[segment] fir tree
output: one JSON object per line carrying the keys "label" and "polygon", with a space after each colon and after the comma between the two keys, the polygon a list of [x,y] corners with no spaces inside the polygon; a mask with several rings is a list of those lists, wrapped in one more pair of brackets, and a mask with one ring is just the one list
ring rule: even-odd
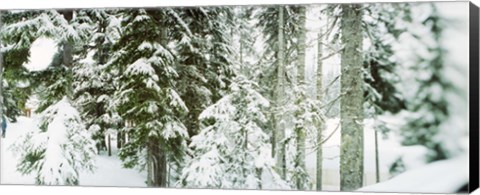
{"label": "fir tree", "polygon": [[119,40],[112,48],[116,53],[108,64],[109,68],[119,72],[120,76],[118,82],[119,88],[114,95],[113,104],[123,119],[132,121],[135,125],[126,130],[130,140],[120,152],[120,156],[127,167],[133,167],[139,165],[148,169],[148,175],[147,182],[149,186],[166,186],[168,158],[171,162],[180,161],[183,157],[186,146],[185,140],[188,136],[186,128],[181,119],[182,115],[189,110],[179,95],[175,86],[175,81],[178,77],[174,62],[175,57],[168,45],[168,41],[163,30],[168,30],[169,23],[167,12],[171,9],[153,10],[141,10],[128,10],[122,11],[123,19],[121,24],[122,34]]}
{"label": "fir tree", "polygon": [[[231,84],[229,93],[217,102],[206,109],[201,113],[200,118],[204,126],[201,132],[192,138],[192,142],[190,146],[193,150],[193,158],[183,172],[181,185],[189,187],[253,189],[286,188],[285,184],[274,169],[275,164],[274,160],[270,157],[270,146],[268,136],[261,127],[267,120],[265,109],[269,106],[269,102],[260,94],[256,91],[258,87],[255,83],[249,81],[242,77],[238,77],[235,82]],[[271,185],[265,186],[264,175],[266,175],[273,180]]]}
{"label": "fir tree", "polygon": [[17,167],[19,172],[26,174],[35,174],[36,183],[43,185],[80,185],[79,173],[83,171],[93,171],[94,167],[94,159],[96,152],[94,142],[90,139],[91,135],[85,128],[79,114],[65,96],[61,101],[51,106],[43,112],[40,119],[40,130],[31,130],[12,146],[15,152],[19,156],[21,160]]}

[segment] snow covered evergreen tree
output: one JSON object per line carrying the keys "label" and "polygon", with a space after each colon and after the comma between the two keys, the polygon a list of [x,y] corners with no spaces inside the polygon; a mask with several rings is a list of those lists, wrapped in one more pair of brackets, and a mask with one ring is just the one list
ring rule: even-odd
{"label": "snow covered evergreen tree", "polygon": [[[26,174],[36,173],[36,183],[52,185],[56,184],[75,185],[79,184],[78,174],[82,169],[93,170],[93,157],[95,153],[95,149],[89,133],[85,129],[76,109],[71,104],[70,99],[72,88],[71,84],[72,79],[71,68],[72,68],[73,42],[80,40],[80,34],[70,24],[73,18],[73,11],[62,11],[49,10],[45,11],[22,12],[21,16],[13,17],[17,19],[7,25],[4,32],[8,39],[13,39],[20,36],[25,42],[12,43],[11,55],[18,54],[28,58],[28,51],[30,47],[30,41],[43,37],[48,37],[58,41],[61,48],[57,53],[50,65],[46,70],[31,74],[35,82],[31,87],[35,87],[35,90],[44,90],[40,97],[42,101],[36,112],[41,112],[41,117],[39,127],[41,131],[32,130],[26,136],[22,137],[14,148],[20,155],[21,161],[18,166],[19,171]],[[17,64],[22,66],[25,61]]]}
{"label": "snow covered evergreen tree", "polygon": [[64,97],[61,101],[51,106],[43,112],[39,122],[40,131],[32,130],[18,140],[13,146],[13,150],[19,155],[21,160],[17,167],[20,172],[24,174],[35,174],[36,184],[49,185],[80,185],[79,173],[83,171],[94,171],[94,158],[96,154],[96,150],[94,142],[92,141],[90,132],[85,129],[79,114],[77,110],[72,106],[67,97]]}
{"label": "snow covered evergreen tree", "polygon": [[[451,145],[445,138],[439,139],[452,130],[444,130],[444,127],[450,125],[450,112],[455,109],[449,106],[449,97],[456,93],[458,85],[454,87],[453,83],[456,79],[450,79],[444,71],[447,66],[445,65],[447,53],[442,43],[442,33],[445,27],[445,22],[435,5],[430,4],[420,7],[423,12],[430,13],[425,17],[413,18],[412,25],[420,23],[425,31],[412,31],[411,33],[418,45],[415,49],[414,60],[415,63],[410,67],[415,70],[414,78],[417,82],[407,95],[409,103],[407,107],[408,112],[403,113],[408,123],[401,130],[401,134],[403,138],[402,144],[407,145],[421,145],[427,147],[429,152],[426,158],[429,162],[450,158],[456,154],[462,148],[456,144]],[[452,135],[449,140],[460,135]],[[458,131],[461,135],[463,131]]]}
{"label": "snow covered evergreen tree", "polygon": [[232,8],[228,7],[200,7],[194,8],[175,9],[169,12],[170,17],[176,18],[172,22],[177,24],[171,32],[177,43],[175,47],[177,58],[179,79],[178,80],[178,90],[181,97],[189,110],[183,121],[187,128],[190,136],[196,135],[200,131],[199,126],[198,117],[201,111],[222,97],[227,89],[231,80],[234,76],[233,65],[233,55],[231,43],[232,40],[230,31],[233,27],[232,12]]}
{"label": "snow covered evergreen tree", "polygon": [[127,167],[133,167],[138,165],[148,170],[147,185],[167,187],[167,163],[181,161],[185,152],[188,135],[186,127],[182,122],[181,118],[188,110],[184,102],[180,97],[175,86],[178,75],[174,62],[175,57],[168,45],[169,41],[166,33],[171,33],[168,28],[171,23],[168,12],[173,10],[167,8],[158,10],[122,10],[123,19],[121,23],[122,34],[119,40],[113,47],[114,54],[108,64],[109,68],[120,73],[119,88],[114,95],[113,104],[123,119],[132,121],[135,125],[126,129],[130,141],[121,150],[120,156]]}
{"label": "snow covered evergreen tree", "polygon": [[[80,108],[80,112],[88,129],[94,131],[93,139],[97,141],[97,150],[106,149],[108,148],[111,156],[111,146],[106,144],[106,137],[110,138],[110,134],[116,133],[121,134],[118,130],[120,125],[121,119],[111,105],[111,98],[115,90],[114,79],[112,73],[106,69],[105,65],[108,60],[111,47],[117,40],[119,36],[118,25],[118,19],[113,15],[115,11],[111,10],[86,10],[80,12],[77,20],[82,19],[83,23],[76,26],[84,25],[86,40],[87,46],[83,49],[75,60],[78,64],[73,70],[74,76],[73,81],[75,104]],[[118,136],[117,140],[122,143],[122,136]]]}
{"label": "snow covered evergreen tree", "polygon": [[[192,138],[192,142],[190,145],[193,151],[193,158],[183,172],[180,185],[188,187],[219,188],[252,189],[286,189],[288,187],[275,170],[275,161],[271,157],[271,150],[268,136],[262,128],[263,124],[267,122],[267,118],[264,113],[270,102],[255,90],[259,87],[254,83],[240,76],[230,85],[230,93],[225,96],[217,102],[206,109],[201,113],[199,118],[204,126],[201,132]],[[271,181],[265,181],[266,176]]]}

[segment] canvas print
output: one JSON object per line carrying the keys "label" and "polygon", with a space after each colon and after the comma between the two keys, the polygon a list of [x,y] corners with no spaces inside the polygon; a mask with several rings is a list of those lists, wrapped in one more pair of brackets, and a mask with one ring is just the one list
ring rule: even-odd
{"label": "canvas print", "polygon": [[0,184],[184,188],[325,191],[445,193],[467,192],[469,183],[469,2],[406,2],[392,3],[211,6],[26,10],[0,10],[1,117]]}

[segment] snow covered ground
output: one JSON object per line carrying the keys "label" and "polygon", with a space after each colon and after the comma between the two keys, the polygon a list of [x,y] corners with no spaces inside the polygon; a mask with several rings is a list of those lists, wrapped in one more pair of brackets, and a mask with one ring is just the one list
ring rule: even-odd
{"label": "snow covered ground", "polygon": [[[120,159],[115,155],[117,151],[115,149],[111,157],[101,154],[96,157],[96,168],[94,173],[80,173],[80,185],[85,186],[111,186],[134,187],[146,187],[145,179],[147,174],[137,172],[137,170],[122,168]],[[8,123],[6,138],[1,140],[0,176],[2,184],[35,184],[34,175],[22,175],[16,171],[16,165],[18,160],[14,153],[9,148],[14,142],[18,141],[17,138],[32,128],[37,128],[34,119],[37,116],[33,116],[34,118],[19,117],[17,123]]]}
{"label": "snow covered ground", "polygon": [[[388,138],[384,139],[380,133],[378,135],[379,159],[380,181],[385,181],[391,178],[389,171],[390,166],[398,157],[403,156],[406,165],[408,169],[418,167],[424,165],[422,156],[423,157],[426,151],[422,147],[418,146],[409,147],[401,146],[399,141],[394,134],[389,134]],[[332,191],[338,191],[340,184],[339,162],[340,158],[340,132],[339,119],[328,119],[324,137],[329,135],[338,127],[338,129],[332,136],[323,146],[323,153],[324,157],[323,164],[323,190]],[[364,185],[366,186],[371,185],[376,183],[375,156],[375,141],[374,137],[375,133],[372,119],[366,119],[364,122],[365,126],[364,137]],[[310,151],[307,151],[307,163],[306,161],[307,170],[313,183],[315,183],[316,161],[315,151],[310,147]]]}
{"label": "snow covered ground", "polygon": [[[145,183],[146,173],[140,173],[136,170],[122,168],[121,162],[116,155],[117,151],[113,149],[113,155],[110,157],[103,153],[96,157],[96,169],[94,173],[80,173],[80,185],[87,186],[110,186],[133,187],[146,187]],[[0,175],[2,184],[35,184],[34,175],[22,175],[16,171],[17,157],[9,148],[13,143],[17,141],[17,138],[32,128],[37,128],[34,119],[38,116],[33,116],[33,118],[19,117],[17,123],[9,123],[8,125],[6,138],[1,140],[1,160]],[[324,155],[323,168],[323,190],[328,191],[339,191],[339,160],[340,132],[339,119],[330,119],[327,123],[327,129],[324,136],[330,135],[338,126],[338,128],[329,140],[323,146]],[[379,135],[380,180],[383,181],[390,179],[388,171],[390,164],[401,155],[408,153],[406,163],[409,168],[414,168],[423,165],[419,157],[423,155],[422,149],[414,147],[401,147],[394,136],[389,136],[389,139],[384,139]],[[373,120],[365,120],[365,131],[364,133],[365,143],[364,147],[365,151],[365,178],[364,186],[375,184],[375,156]],[[315,151],[310,147],[310,151],[307,151],[307,169],[313,184],[315,183],[316,163]]]}

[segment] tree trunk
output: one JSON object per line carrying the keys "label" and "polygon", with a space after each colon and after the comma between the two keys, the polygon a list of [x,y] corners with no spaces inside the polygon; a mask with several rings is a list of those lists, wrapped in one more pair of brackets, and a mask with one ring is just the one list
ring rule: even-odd
{"label": "tree trunk", "polygon": [[341,24],[342,40],[344,47],[341,59],[341,67],[342,71],[341,80],[341,93],[343,96],[341,99],[341,117],[340,121],[341,125],[341,141],[340,164],[340,187],[342,191],[349,191],[359,189],[363,184],[363,157],[364,153],[363,134],[363,92],[363,80],[362,65],[363,61],[362,54],[362,16],[361,5],[342,5],[342,20]]}
{"label": "tree trunk", "polygon": [[[306,7],[302,6],[299,11],[300,19],[299,23],[298,48],[298,57],[297,61],[298,63],[297,68],[298,84],[300,91],[299,95],[302,97],[307,97],[306,94],[307,83],[305,79],[305,58],[306,42],[305,44],[306,36],[306,31],[305,27],[306,19]],[[306,133],[304,127],[297,127],[295,133],[296,131],[296,141],[297,145],[296,150],[297,156],[295,164],[297,165],[296,167],[301,169],[306,172],[305,159],[306,159],[305,155],[305,151]],[[306,184],[304,183],[305,179],[301,177],[297,177],[296,185],[298,190],[304,190]]]}
{"label": "tree trunk", "polygon": [[154,159],[153,154],[154,152],[152,150],[154,144],[152,139],[150,137],[147,142],[147,186],[152,187],[150,186],[154,186]]}
{"label": "tree trunk", "polygon": [[279,17],[278,18],[278,31],[277,54],[277,65],[278,63],[277,72],[277,89],[276,98],[277,108],[275,120],[276,122],[275,134],[276,150],[276,164],[280,175],[282,179],[285,179],[286,173],[285,145],[283,142],[285,137],[285,131],[283,117],[283,113],[279,109],[284,105],[285,101],[284,92],[285,94],[285,78],[284,55],[284,7],[279,5],[278,10]]}
{"label": "tree trunk", "polygon": [[151,186],[160,187],[167,187],[167,161],[165,153],[165,151],[161,151],[166,147],[161,147],[164,146],[163,142],[158,142],[158,141],[153,144],[152,143],[153,169],[153,185]]}
{"label": "tree trunk", "polygon": [[[71,40],[67,39],[66,40],[62,40],[63,42],[62,62],[63,64],[68,70],[67,74],[70,74],[68,75],[64,75],[68,78],[73,78],[72,74],[73,74],[72,70],[73,64],[73,43]],[[58,12],[63,15],[68,24],[73,18],[73,11],[71,10],[65,10],[65,11]],[[65,89],[65,95],[70,98],[73,97],[73,89],[72,82],[69,83],[70,86]]]}
{"label": "tree trunk", "polygon": [[378,142],[378,133],[375,129],[375,159],[376,175],[376,183],[379,183],[380,181],[380,176],[379,163],[379,159]]}
{"label": "tree trunk", "polygon": [[111,156],[112,155],[111,144],[111,138],[110,134],[108,135],[107,136],[107,142],[108,152],[108,156]]}
{"label": "tree trunk", "polygon": [[[324,127],[323,121],[318,121],[317,131],[316,162],[316,190],[321,192],[322,188],[322,175],[323,157],[323,153],[322,142],[323,137],[322,135]],[[317,83],[316,82],[317,86],[316,93],[317,91],[317,97],[316,97],[318,101],[321,105],[322,107],[323,101],[323,62],[321,59],[323,55],[322,41],[321,36],[322,38],[322,30],[321,28],[318,36],[317,65],[317,73],[316,77]]]}
{"label": "tree trunk", "polygon": [[167,168],[166,157],[165,152],[161,151],[164,147],[162,142],[155,138],[149,138],[147,146],[147,173],[148,173],[147,180],[147,185],[150,187],[167,187]]}
{"label": "tree trunk", "polygon": [[117,149],[121,149],[122,148],[125,141],[124,134],[121,132],[117,132]]}
{"label": "tree trunk", "polygon": [[[63,60],[64,61],[62,61],[64,65],[70,68],[72,67],[73,57],[72,53],[73,51],[73,44],[70,42],[72,41],[64,40],[63,51],[63,56],[62,54]],[[73,11],[69,10],[64,11],[60,12],[68,23],[73,19]]]}

